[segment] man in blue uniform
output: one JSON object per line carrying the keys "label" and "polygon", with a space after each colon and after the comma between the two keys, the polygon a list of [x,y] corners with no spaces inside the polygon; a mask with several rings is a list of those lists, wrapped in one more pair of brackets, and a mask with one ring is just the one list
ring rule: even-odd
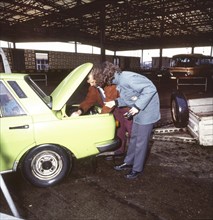
{"label": "man in blue uniform", "polygon": [[110,108],[114,106],[120,107],[129,107],[130,109],[127,113],[127,117],[133,117],[133,122],[130,140],[127,153],[123,164],[114,167],[115,170],[119,171],[123,170],[130,169],[130,171],[125,177],[128,179],[133,179],[137,177],[143,170],[145,162],[148,149],[148,145],[149,141],[152,131],[154,123],[160,119],[160,105],[158,93],[156,88],[154,84],[146,77],[133,72],[127,71],[121,71],[119,67],[107,61],[103,63],[103,67],[102,71],[99,76],[96,80],[101,84],[109,85],[111,84],[115,84],[120,96],[113,101],[105,102],[105,105]]}

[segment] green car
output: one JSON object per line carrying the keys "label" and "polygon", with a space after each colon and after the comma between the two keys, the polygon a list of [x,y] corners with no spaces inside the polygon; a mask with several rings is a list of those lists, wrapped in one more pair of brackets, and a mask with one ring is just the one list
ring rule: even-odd
{"label": "green car", "polygon": [[11,74],[1,73],[0,76],[0,167],[0,174],[20,169],[24,177],[33,184],[40,187],[47,187],[55,184],[61,181],[71,170],[73,157],[78,159],[108,151],[115,149],[119,142],[115,137],[115,131],[116,127],[115,120],[112,114],[100,114],[84,115],[77,117],[70,117],[66,114],[67,102],[91,70],[94,65],[90,63],[85,63],[74,70],[63,80],[49,96],[44,93],[27,74]]}

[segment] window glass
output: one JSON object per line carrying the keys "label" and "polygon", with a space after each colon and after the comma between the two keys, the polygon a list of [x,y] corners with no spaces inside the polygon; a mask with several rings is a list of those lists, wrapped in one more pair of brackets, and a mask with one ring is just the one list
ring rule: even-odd
{"label": "window glass", "polygon": [[46,95],[31,78],[31,77],[27,75],[26,77],[25,75],[25,80],[28,84],[36,93],[44,102],[49,107],[51,108],[52,104],[51,97]]}
{"label": "window glass", "polygon": [[24,115],[25,113],[21,107],[8,90],[2,82],[0,82],[0,105],[1,113],[2,117],[15,116],[20,115]]}
{"label": "window glass", "polygon": [[49,67],[48,54],[49,53],[38,53],[34,54],[36,55],[36,69],[40,71],[48,71]]}
{"label": "window glass", "polygon": [[17,83],[18,82],[12,81],[8,81],[8,82],[20,99],[21,98],[26,98],[27,97],[26,94],[25,94]]}

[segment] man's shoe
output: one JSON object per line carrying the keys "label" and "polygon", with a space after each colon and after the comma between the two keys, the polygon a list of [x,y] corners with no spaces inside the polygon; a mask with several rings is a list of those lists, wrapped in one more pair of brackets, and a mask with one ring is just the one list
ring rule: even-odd
{"label": "man's shoe", "polygon": [[131,170],[129,174],[125,175],[125,178],[128,179],[133,179],[137,178],[140,173],[140,172],[135,171]]}
{"label": "man's shoe", "polygon": [[120,171],[130,169],[132,168],[132,165],[129,165],[125,163],[122,164],[114,167],[115,170]]}

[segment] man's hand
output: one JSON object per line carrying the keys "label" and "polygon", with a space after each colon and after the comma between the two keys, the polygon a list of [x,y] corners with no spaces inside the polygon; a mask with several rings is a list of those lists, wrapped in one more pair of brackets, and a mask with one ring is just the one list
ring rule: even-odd
{"label": "man's hand", "polygon": [[111,108],[115,106],[115,101],[113,100],[114,101],[104,102],[105,106]]}
{"label": "man's hand", "polygon": [[139,109],[138,109],[134,107],[133,106],[130,110],[123,115],[126,119],[131,120],[133,116],[139,112]]}
{"label": "man's hand", "polygon": [[139,111],[137,108],[133,107],[129,110],[129,112],[132,116],[133,115],[137,114]]}

